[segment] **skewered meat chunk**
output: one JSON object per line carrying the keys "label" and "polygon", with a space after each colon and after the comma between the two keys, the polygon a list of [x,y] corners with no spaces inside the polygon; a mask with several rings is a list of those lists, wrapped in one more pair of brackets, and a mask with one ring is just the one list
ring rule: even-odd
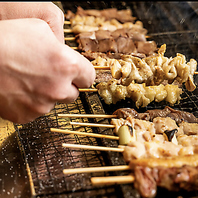
{"label": "skewered meat chunk", "polygon": [[127,162],[129,162],[134,159],[145,158],[155,158],[174,157],[179,156],[194,155],[196,152],[197,154],[197,147],[192,145],[188,146],[177,145],[171,142],[167,141],[162,141],[164,142],[158,141],[152,141],[146,142],[132,141],[128,143],[128,144],[125,148],[123,154],[124,160]]}
{"label": "skewered meat chunk", "polygon": [[[93,52],[89,50],[85,52],[81,52],[81,54],[91,61],[92,61],[98,58],[99,57],[107,59],[107,58],[116,59],[121,59],[121,56],[124,54],[118,53],[113,53],[109,52],[105,53],[99,52]],[[135,56],[133,57],[145,58],[146,56],[145,54],[139,53],[132,53],[129,55]]]}
{"label": "skewered meat chunk", "polygon": [[180,126],[183,130],[184,132],[184,134],[189,135],[198,135],[198,124],[196,123],[192,123],[182,122],[179,124],[179,128]]}
{"label": "skewered meat chunk", "polygon": [[145,45],[145,52],[147,47],[149,49],[148,45],[151,45],[150,49],[154,50],[147,53],[151,53],[153,54],[157,49],[157,47],[154,41],[150,42],[146,41],[145,34],[141,33],[139,29],[133,29],[135,28],[129,29],[125,28],[123,29],[119,29],[112,32],[108,30],[101,30],[95,31],[91,30],[91,32],[85,32],[81,33],[76,36],[76,41],[78,44],[78,48],[80,51],[84,51],[105,52],[121,53],[126,54],[134,53],[138,52],[137,50],[137,46],[138,42],[142,41],[141,47],[144,48]]}
{"label": "skewered meat chunk", "polygon": [[179,144],[183,146],[191,146],[189,145],[196,146],[194,145],[198,146],[198,136],[197,134],[195,135],[180,135],[177,137],[178,143]]}
{"label": "skewered meat chunk", "polygon": [[126,22],[133,22],[135,19],[136,18],[132,16],[132,13],[130,9],[120,10],[119,10],[116,8],[110,8],[101,10],[91,9],[85,10],[81,7],[79,6],[78,5],[77,10],[75,14],[72,11],[68,10],[66,14],[66,19],[70,20],[71,19],[75,17],[76,15],[83,16],[92,16],[96,17],[105,18],[105,20],[108,20],[115,19],[123,23]]}
{"label": "skewered meat chunk", "polygon": [[147,30],[143,28],[143,26],[142,22],[138,21],[134,22],[136,23],[130,22],[126,22],[122,24],[115,19],[112,19],[106,22],[104,17],[82,16],[76,15],[75,18],[71,19],[71,27],[74,34],[77,34],[85,32],[90,32],[100,30],[105,30],[114,31],[118,29],[129,28],[137,29],[138,30],[145,34],[147,33]]}
{"label": "skewered meat chunk", "polygon": [[134,172],[135,178],[134,184],[135,188],[139,191],[142,197],[155,197],[157,190],[157,186],[165,188],[171,191],[178,191],[182,189],[189,191],[196,190],[198,189],[197,181],[198,175],[197,176],[198,164],[198,156],[196,153],[195,155],[181,156],[174,157],[156,158],[152,159],[152,158],[137,159],[130,161],[129,165],[133,172]]}
{"label": "skewered meat chunk", "polygon": [[116,110],[113,114],[118,115],[118,118],[122,118],[126,119],[129,116],[131,116],[135,118],[140,119],[151,121],[153,121],[154,118],[159,117],[169,117],[173,119],[177,124],[178,125],[183,122],[186,123],[198,123],[198,118],[196,118],[193,114],[186,111],[184,111],[176,110],[168,106],[167,106],[163,109],[159,109],[147,110],[146,112],[142,113],[138,113],[135,109],[127,108],[121,108]]}
{"label": "skewered meat chunk", "polygon": [[[175,80],[182,84],[185,82],[186,87],[189,91],[193,91],[196,87],[193,81],[193,75],[196,70],[197,66],[197,62],[193,59],[190,60],[190,62],[186,62],[185,56],[180,54],[173,58],[168,58],[164,56],[166,46],[165,44],[160,47],[158,52],[158,56],[143,58],[143,59],[129,55],[125,55],[121,56],[121,59],[115,59],[103,58],[99,57],[91,62],[95,66],[109,66],[112,74],[112,77],[116,79],[120,79],[123,85],[129,85],[133,81],[140,83],[145,83],[148,85],[158,85],[166,80],[173,82]],[[171,88],[173,87],[168,87]]]}
{"label": "skewered meat chunk", "polygon": [[136,178],[134,184],[135,188],[138,189],[138,190],[143,197],[155,197],[157,190],[157,186],[159,186],[167,189],[171,191],[178,191],[182,189],[189,191],[196,190],[198,190],[198,167],[195,167],[186,165],[178,168],[174,167],[170,168],[162,167],[162,166],[151,168],[144,166],[136,166],[134,170],[135,178]]}
{"label": "skewered meat chunk", "polygon": [[[171,135],[172,137],[169,137],[168,135],[168,132],[172,132],[175,130],[173,134],[177,134],[176,135],[177,138],[180,135],[184,135],[186,131],[182,131],[184,130],[183,127],[177,125],[175,121],[169,117],[164,118],[158,117],[154,118],[152,122],[144,120],[134,118],[131,116],[129,116],[125,119],[121,118],[117,119],[112,119],[111,122],[115,127],[114,129],[114,133],[118,134],[119,128],[124,125],[127,125],[131,127],[135,132],[135,140],[140,142],[151,141],[155,140],[158,138],[163,141],[169,141],[169,138],[172,140],[173,136],[171,133],[169,135]],[[158,137],[160,136],[155,137],[156,135],[157,134],[164,136],[165,137]],[[174,143],[178,144],[175,142],[174,142]]]}
{"label": "skewered meat chunk", "polygon": [[164,100],[168,102],[172,105],[179,101],[180,99],[180,95],[183,91],[177,86],[179,85],[168,85],[170,84],[165,85],[165,86],[161,84],[158,86],[146,86],[145,83],[141,84],[139,84],[131,83],[127,86],[120,85],[118,81],[114,79],[111,80],[107,82],[105,82],[99,83],[96,87],[98,90],[99,95],[103,98],[106,104],[116,104],[117,101],[123,100],[126,98],[131,98],[135,103],[137,108],[141,107],[145,107],[150,103],[153,101],[158,102],[162,102],[160,101]]}

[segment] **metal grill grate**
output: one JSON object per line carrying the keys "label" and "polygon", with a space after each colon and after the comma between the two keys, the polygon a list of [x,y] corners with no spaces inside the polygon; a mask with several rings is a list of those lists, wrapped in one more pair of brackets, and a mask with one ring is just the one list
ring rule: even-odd
{"label": "metal grill grate", "polygon": [[[15,125],[18,132],[19,138],[26,162],[29,166],[32,179],[33,188],[37,197],[61,197],[139,197],[138,193],[134,190],[133,185],[123,185],[108,187],[93,187],[89,181],[92,176],[120,175],[127,174],[127,172],[99,173],[86,174],[64,175],[62,172],[64,168],[91,167],[109,165],[116,165],[125,164],[121,153],[78,150],[67,149],[62,147],[62,143],[71,143],[92,145],[117,146],[117,142],[112,140],[104,139],[99,139],[87,137],[54,133],[50,132],[50,128],[52,127],[89,132],[94,132],[113,135],[112,129],[100,128],[78,127],[69,125],[69,121],[109,123],[109,119],[80,119],[72,118],[64,119],[56,117],[58,113],[79,113],[77,114],[90,113],[99,114],[103,113],[110,114],[117,109],[121,107],[129,107],[134,108],[139,112],[143,112],[148,109],[163,108],[167,105],[165,102],[157,103],[152,103],[145,108],[140,109],[136,109],[134,104],[129,100],[119,102],[115,105],[106,105],[96,93],[83,93],[74,103],[66,105],[64,104],[57,104],[54,109],[48,114],[37,119],[33,122],[23,125]],[[191,58],[198,59],[198,42],[197,38],[198,32],[198,19],[197,14],[188,2],[134,2],[112,1],[73,1],[71,2],[62,2],[65,11],[68,10],[76,11],[77,6],[81,6],[85,9],[102,9],[111,7],[115,7],[119,9],[131,8],[134,16],[143,22],[145,28],[148,29],[148,33],[152,36],[150,40],[155,40],[158,45],[167,43],[166,57],[173,56],[178,52],[184,54],[187,60]],[[179,104],[174,105],[175,109],[191,112],[198,117],[198,88],[192,93],[187,91],[183,87],[182,99]],[[197,195],[195,191],[190,194],[185,192],[171,193],[163,190],[159,190],[157,197],[174,197],[180,195],[184,197],[188,197]],[[66,43],[71,46],[75,46],[75,42]],[[198,82],[197,75],[194,82]]]}
{"label": "metal grill grate", "polygon": [[109,174],[107,173],[100,173],[69,175],[63,175],[63,169],[70,168],[105,166],[104,153],[97,151],[77,150],[67,149],[62,147],[62,143],[72,143],[88,145],[99,145],[95,138],[73,135],[62,134],[50,132],[50,128],[54,127],[58,128],[88,132],[92,132],[92,129],[87,127],[72,127],[68,122],[73,121],[88,122],[88,120],[83,118],[77,119],[67,118],[69,119],[58,118],[57,113],[76,113],[80,114],[85,112],[80,99],[79,99],[73,103],[68,105],[62,104],[57,104],[52,112],[45,116],[40,117],[33,122],[21,126],[16,126],[18,130],[19,138],[23,148],[26,160],[29,165],[36,195],[50,195],[64,193],[74,197],[81,192],[80,197],[84,197],[87,193],[92,196],[98,194],[105,194],[110,192],[110,194],[115,195],[115,189],[111,187],[107,188],[94,188],[91,186],[90,179],[93,176],[104,176]]}

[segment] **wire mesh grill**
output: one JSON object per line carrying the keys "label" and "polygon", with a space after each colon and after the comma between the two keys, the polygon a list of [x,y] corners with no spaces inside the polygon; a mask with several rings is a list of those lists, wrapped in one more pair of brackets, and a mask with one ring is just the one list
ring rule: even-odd
{"label": "wire mesh grill", "polygon": [[[24,125],[16,125],[20,141],[26,161],[29,165],[35,191],[35,196],[59,197],[58,194],[67,197],[139,197],[139,194],[134,190],[133,185],[118,185],[110,187],[93,187],[90,182],[90,178],[93,176],[119,175],[128,174],[128,172],[97,173],[69,175],[63,175],[63,169],[68,168],[87,167],[91,167],[109,165],[118,165],[125,164],[121,153],[80,150],[67,149],[62,147],[62,143],[71,143],[87,145],[99,145],[117,147],[117,142],[113,140],[92,138],[74,135],[59,134],[50,132],[51,127],[88,132],[95,132],[104,134],[113,135],[112,129],[103,128],[94,128],[73,126],[69,124],[70,121],[81,122],[86,122],[109,123],[109,119],[102,119],[70,118],[64,119],[57,116],[58,113],[75,113],[79,114],[88,113],[100,114],[103,113],[110,114],[117,109],[121,107],[129,107],[134,108],[139,112],[143,112],[148,109],[163,108],[167,105],[165,102],[155,103],[151,103],[145,108],[137,109],[131,100],[127,100],[119,102],[115,105],[106,105],[97,93],[82,93],[78,99],[73,103],[69,104],[57,104],[53,110],[48,114],[39,118],[32,122]],[[191,58],[197,60],[198,56],[197,47],[198,49],[198,42],[197,38],[198,34],[198,19],[197,14],[187,2],[134,2],[112,1],[74,1],[70,2],[62,2],[65,11],[68,10],[76,11],[77,6],[81,6],[85,9],[102,9],[112,7],[123,9],[130,8],[135,16],[142,21],[150,36],[150,40],[155,40],[158,46],[166,43],[167,47],[165,57],[175,56],[177,52],[185,55],[187,60]],[[179,104],[175,104],[173,108],[190,112],[198,118],[198,88],[193,92],[188,92],[183,86],[183,91],[182,98]],[[177,194],[162,190],[158,192],[157,197],[175,197]],[[189,197],[191,194],[183,192],[178,193],[184,197]],[[75,42],[67,41],[67,45],[76,46]],[[194,82],[198,82],[197,75]],[[197,195],[195,191],[192,196]]]}
{"label": "wire mesh grill", "polygon": [[82,136],[63,134],[55,133],[50,131],[50,128],[57,128],[87,132],[87,133],[92,132],[92,129],[88,127],[79,127],[75,126],[73,127],[68,123],[71,121],[88,122],[88,120],[84,118],[77,119],[71,118],[65,119],[57,117],[57,113],[79,113],[77,114],[85,113],[84,107],[82,105],[80,98],[71,104],[57,104],[54,109],[48,114],[39,118],[32,122],[24,125],[17,126],[19,136],[25,155],[26,160],[29,165],[34,186],[36,195],[49,195],[65,193],[75,198],[80,190],[81,194],[77,196],[83,197],[87,194],[94,196],[99,189],[101,194],[110,192],[110,194],[115,195],[115,189],[111,187],[106,188],[93,188],[90,182],[90,178],[93,176],[105,176],[109,173],[96,173],[86,174],[64,175],[63,173],[63,169],[72,168],[89,167],[104,166],[106,163],[104,159],[104,153],[98,151],[82,150],[75,150],[64,148],[62,147],[62,143],[71,143],[87,145],[98,145],[98,141],[94,138]]}

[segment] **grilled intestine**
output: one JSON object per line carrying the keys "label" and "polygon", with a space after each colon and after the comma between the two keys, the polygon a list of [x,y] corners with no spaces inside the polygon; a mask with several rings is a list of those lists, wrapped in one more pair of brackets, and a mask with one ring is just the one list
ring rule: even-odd
{"label": "grilled intestine", "polygon": [[169,84],[165,85],[161,84],[157,86],[148,86],[144,83],[141,84],[131,83],[127,86],[121,85],[118,80],[113,79],[107,82],[103,82],[99,83],[96,87],[98,90],[99,95],[103,98],[105,103],[108,104],[115,104],[119,101],[124,100],[127,98],[133,99],[131,100],[134,101],[137,108],[141,107],[145,107],[150,103],[153,101],[158,102],[160,102],[164,100],[172,105],[180,101],[180,96],[182,93],[182,89],[177,85]]}
{"label": "grilled intestine", "polygon": [[[197,183],[198,157],[198,120],[193,114],[185,111],[175,110],[167,106],[163,109],[157,109],[149,110],[144,113],[139,113],[133,109],[127,108],[122,108],[115,111],[112,115],[117,115],[118,119],[112,119],[111,124],[115,124],[115,134],[123,126],[130,126],[133,130],[132,136],[134,136],[124,148],[123,155],[124,159],[131,169],[135,177],[134,186],[140,193],[142,197],[155,197],[157,190],[157,186],[163,187],[172,191],[177,191],[182,189],[189,190],[193,190],[198,189]],[[169,132],[173,132],[176,139],[176,142],[166,137]]]}
{"label": "grilled intestine", "polygon": [[[133,138],[128,141],[123,154],[125,161],[129,162],[134,159],[145,158],[157,158],[170,157],[190,155],[197,154],[198,150],[198,142],[194,140],[198,140],[198,125],[197,120],[193,119],[185,121],[178,122],[170,117],[164,117],[163,112],[161,118],[158,109],[155,117],[154,115],[152,121],[144,120],[143,114],[142,112],[138,118],[139,114],[133,109],[128,109],[127,114],[124,115],[118,112],[124,110],[120,109],[115,111],[114,115],[122,115],[117,118],[111,120],[111,124],[115,125],[114,132],[115,134],[119,134],[119,131],[122,126],[128,126],[132,129],[133,133],[132,134]],[[187,114],[189,118],[191,114],[187,112],[183,112],[183,115]],[[181,111],[177,111],[178,115],[182,115]]]}
{"label": "grilled intestine", "polygon": [[146,83],[146,85],[158,85],[166,80],[172,83],[175,79],[179,84],[185,83],[186,89],[193,92],[196,87],[194,83],[193,75],[197,68],[197,63],[193,58],[187,63],[185,56],[181,54],[177,53],[177,56],[173,58],[172,57],[168,58],[164,56],[166,48],[165,44],[160,47],[157,56],[153,56],[144,58],[143,59],[129,55],[121,55],[121,59],[101,58],[100,56],[96,59],[91,62],[95,66],[106,66],[110,67],[111,73],[113,78],[121,80],[121,85],[129,85],[133,81],[137,83]]}
{"label": "grilled intestine", "polygon": [[198,154],[198,143],[194,140],[198,139],[198,132],[197,134],[198,124],[196,123],[184,123],[189,126],[193,124],[194,126],[193,130],[195,135],[188,135],[189,133],[188,128],[183,127],[184,121],[178,126],[175,121],[169,117],[164,118],[160,117],[153,118],[153,122],[133,118],[129,116],[125,119],[122,118],[118,119],[112,119],[111,123],[115,126],[114,133],[119,133],[120,128],[125,125],[130,126],[133,130],[132,137],[128,142],[124,149],[123,156],[126,162],[129,162],[134,159],[147,158],[158,158],[171,157],[191,155]]}

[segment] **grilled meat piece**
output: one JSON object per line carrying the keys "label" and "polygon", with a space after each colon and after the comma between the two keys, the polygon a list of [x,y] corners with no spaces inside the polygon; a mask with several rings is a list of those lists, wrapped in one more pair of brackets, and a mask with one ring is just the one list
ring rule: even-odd
{"label": "grilled meat piece", "polygon": [[[116,59],[121,59],[121,58],[123,54],[121,53],[113,53],[109,52],[105,53],[100,52],[96,52],[89,50],[85,52],[81,52],[81,54],[91,61],[92,61],[98,58],[99,57],[107,59],[107,58]],[[146,55],[141,53],[132,53],[129,55],[136,57],[141,58],[141,59],[146,57]],[[157,55],[156,53],[155,55]]]}
{"label": "grilled meat piece", "polygon": [[112,79],[112,76],[110,70],[96,70],[96,74],[95,83],[106,82],[107,82]]}
{"label": "grilled meat piece", "polygon": [[176,103],[177,102],[179,102],[181,93],[182,93],[182,89],[177,86],[179,85],[172,85],[168,84],[164,86],[164,85],[161,84],[157,86],[146,86],[145,83],[141,84],[130,83],[128,86],[124,86],[120,84],[117,80],[113,79],[107,82],[103,82],[99,83],[96,87],[98,90],[99,95],[103,98],[106,104],[115,104],[119,101],[123,100],[126,98],[130,98],[134,101],[137,108],[141,107],[145,107],[150,103],[153,101],[158,102],[160,102],[164,100],[171,104],[172,105]]}
{"label": "grilled meat piece", "polygon": [[135,110],[130,108],[121,108],[116,110],[113,114],[118,115],[118,118],[122,118],[126,119],[129,116],[131,116],[138,119],[141,119],[149,121],[153,121],[154,118],[159,117],[169,117],[176,121],[177,125],[178,125],[183,122],[188,123],[198,123],[198,118],[197,118],[191,113],[185,111],[177,110],[174,109],[168,106],[167,105],[164,109],[160,109],[148,110],[147,111],[143,113],[139,113]]}
{"label": "grilled meat piece", "polygon": [[[129,55],[121,55],[121,59],[101,58],[100,56],[96,59],[91,62],[95,66],[107,66],[110,68],[113,78],[121,80],[122,85],[129,85],[133,80],[137,83],[146,83],[146,85],[158,85],[166,81],[177,82],[180,84],[184,83],[190,85],[186,87],[190,90],[188,91],[193,91],[196,87],[192,79],[193,78],[192,73],[194,73],[196,69],[197,63],[194,59],[191,59],[190,62],[186,62],[184,55],[178,54],[173,59],[172,57],[168,58],[164,56],[164,50],[161,54],[162,49],[167,49],[165,44],[160,47],[157,56],[143,58],[143,59]],[[145,43],[147,42],[142,42]]]}
{"label": "grilled meat piece", "polygon": [[82,16],[76,15],[75,18],[74,18],[70,20],[71,24],[72,31],[74,34],[78,34],[84,32],[90,32],[100,30],[105,30],[114,31],[118,29],[129,28],[137,29],[141,29],[141,30],[142,33],[146,33],[148,31],[145,29],[143,29],[143,25],[142,22],[138,21],[134,22],[136,23],[131,22],[127,22],[122,24],[115,19],[112,19],[108,21],[105,21],[105,18],[89,16]]}
{"label": "grilled meat piece", "polygon": [[174,167],[170,168],[166,168],[161,166],[159,167],[151,168],[143,166],[136,166],[134,170],[135,178],[134,186],[139,190],[140,194],[144,197],[155,197],[157,190],[157,186],[165,188],[171,191],[178,191],[182,189],[189,191],[196,190],[198,190],[198,167],[188,166],[189,165],[185,165],[183,166],[178,168]]}
{"label": "grilled meat piece", "polygon": [[109,8],[101,10],[92,9],[86,10],[85,11],[82,7],[78,6],[77,9],[76,13],[74,14],[72,11],[68,10],[65,17],[66,17],[67,20],[69,20],[73,18],[77,15],[84,16],[89,16],[102,17],[106,19],[104,20],[108,20],[115,19],[123,23],[126,22],[133,22],[135,19],[136,18],[132,16],[132,13],[130,9],[122,10],[118,10],[115,8]]}
{"label": "grilled meat piece", "polygon": [[186,146],[178,145],[168,141],[158,141],[152,140],[154,141],[146,141],[142,142],[138,141],[133,141],[129,142],[127,146],[126,145],[123,154],[124,160],[127,162],[129,162],[135,159],[152,159],[159,158],[170,157],[187,156],[197,154],[197,145],[191,146],[193,145]]}
{"label": "grilled meat piece", "polygon": [[[84,51],[105,52],[120,53],[124,54],[139,53],[138,50],[142,50],[141,51],[146,53],[146,55],[155,54],[157,47],[156,43],[153,41],[146,41],[145,34],[140,33],[139,30],[127,29],[121,29],[111,32],[108,30],[100,30],[93,32],[89,32],[81,33],[76,36],[76,40],[78,44],[78,47],[80,51]],[[138,45],[138,49],[137,47],[136,45]],[[141,42],[140,44],[138,43]]]}

